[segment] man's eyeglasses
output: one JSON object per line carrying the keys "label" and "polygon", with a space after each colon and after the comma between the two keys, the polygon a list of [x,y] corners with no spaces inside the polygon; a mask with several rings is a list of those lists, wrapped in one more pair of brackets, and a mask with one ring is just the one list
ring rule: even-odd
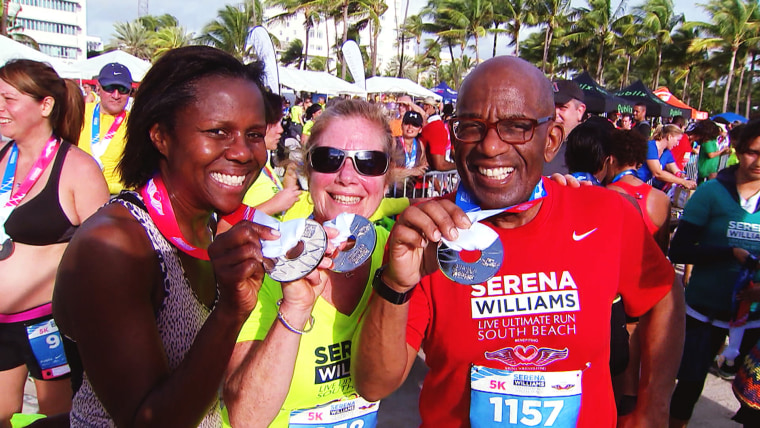
{"label": "man's eyeglasses", "polygon": [[358,173],[365,176],[380,176],[387,172],[389,165],[389,156],[385,153],[381,151],[363,150],[343,150],[335,148],[322,146],[313,148],[309,154],[309,164],[314,171],[322,173],[334,173],[340,170],[346,158],[351,158]]}
{"label": "man's eyeglasses", "polygon": [[554,119],[551,115],[537,119],[522,118],[508,119],[504,119],[497,122],[487,122],[481,119],[473,118],[453,118],[450,122],[451,131],[458,140],[468,143],[476,143],[484,140],[489,130],[494,128],[502,141],[511,144],[522,144],[532,139],[536,127]]}
{"label": "man's eyeglasses", "polygon": [[108,85],[102,86],[102,89],[109,94],[115,92],[113,91],[118,91],[120,94],[125,95],[129,93],[130,92],[130,88],[125,87],[121,85],[113,84],[115,85]]}

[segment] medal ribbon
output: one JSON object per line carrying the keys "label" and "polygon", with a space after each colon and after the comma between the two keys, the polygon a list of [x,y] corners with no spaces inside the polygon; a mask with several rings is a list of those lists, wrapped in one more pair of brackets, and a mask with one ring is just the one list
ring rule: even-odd
{"label": "medal ribbon", "polygon": [[618,181],[627,175],[637,176],[637,171],[633,169],[629,169],[621,172],[615,176],[611,182],[612,183],[614,183]]}
{"label": "medal ribbon", "polygon": [[4,224],[10,215],[13,209],[20,204],[29,191],[36,183],[54,158],[60,146],[60,140],[53,135],[48,141],[39,156],[38,156],[24,180],[14,193],[13,190],[18,159],[18,148],[15,142],[10,150],[9,156],[2,182],[0,185],[0,218],[0,243],[4,242],[8,237],[4,229]]}
{"label": "medal ribbon", "polygon": [[283,189],[283,187],[279,179],[274,173],[268,162],[267,162],[265,166],[262,171],[263,171],[268,178],[273,182],[276,187],[278,191]]}
{"label": "medal ribbon", "polygon": [[417,141],[415,138],[413,141],[411,150],[409,151],[406,150],[406,145],[402,137],[401,139],[402,147],[404,148],[405,160],[405,165],[407,168],[411,168],[415,166],[415,162],[417,154]]}
{"label": "medal ribbon", "polygon": [[596,186],[601,186],[601,184],[595,176],[587,172],[575,172],[571,174],[569,174],[576,178],[576,179],[581,182],[586,181],[592,182],[591,183]]}
{"label": "medal ribbon", "polygon": [[126,115],[126,111],[122,111],[115,117],[114,121],[101,141],[100,136],[100,102],[94,108],[91,127],[91,150],[93,156],[102,169],[103,165],[100,159],[105,152],[110,142],[124,120]]}
{"label": "medal ribbon", "polygon": [[275,240],[261,240],[262,248],[262,254],[268,258],[277,258],[285,255],[288,250],[296,246],[304,232],[306,224],[306,219],[296,219],[284,222],[281,222],[261,211],[241,203],[241,206],[234,212],[221,218],[232,226],[244,220],[269,227],[280,232],[280,238]]}
{"label": "medal ribbon", "polygon": [[208,250],[196,247],[188,242],[183,236],[176,219],[167,190],[159,174],[147,181],[147,184],[140,189],[140,193],[144,201],[149,214],[156,225],[161,234],[179,249],[192,257],[203,260],[209,260]]}
{"label": "medal ribbon", "polygon": [[472,221],[472,226],[468,229],[458,229],[459,234],[459,238],[454,241],[450,241],[444,238],[441,239],[448,247],[456,251],[467,250],[482,250],[487,248],[498,238],[498,234],[492,229],[479,222],[482,220],[505,212],[512,213],[518,213],[526,211],[540,203],[547,194],[541,178],[527,201],[515,205],[500,209],[482,210],[469,192],[463,186],[459,186],[456,196],[456,205],[463,209],[468,217]]}

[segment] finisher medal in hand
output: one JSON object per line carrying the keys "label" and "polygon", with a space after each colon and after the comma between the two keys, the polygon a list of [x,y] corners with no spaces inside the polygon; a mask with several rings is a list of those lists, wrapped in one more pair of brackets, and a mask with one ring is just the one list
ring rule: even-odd
{"label": "finisher medal in hand", "polygon": [[307,275],[317,267],[321,261],[327,249],[327,237],[325,232],[321,225],[315,221],[308,219],[303,234],[298,241],[303,244],[303,248],[299,255],[291,259],[286,255],[271,259],[276,263],[268,273],[271,278],[279,282],[290,282],[301,278]]}
{"label": "finisher medal in hand", "polygon": [[[502,263],[504,255],[503,247],[500,239],[496,239],[493,243],[485,249],[479,250],[480,254],[478,259],[473,262],[468,262],[462,259],[462,255],[463,251],[456,251],[441,241],[437,250],[437,258],[440,269],[447,278],[464,285],[470,285],[484,283],[493,277],[498,271]],[[467,251],[467,253],[473,253],[473,259],[478,251]]]}
{"label": "finisher medal in hand", "polygon": [[355,240],[355,244],[351,249],[340,252],[334,261],[333,271],[341,273],[351,271],[362,265],[373,253],[376,242],[376,232],[372,223],[367,219],[358,215],[354,215],[350,228],[351,237]]}

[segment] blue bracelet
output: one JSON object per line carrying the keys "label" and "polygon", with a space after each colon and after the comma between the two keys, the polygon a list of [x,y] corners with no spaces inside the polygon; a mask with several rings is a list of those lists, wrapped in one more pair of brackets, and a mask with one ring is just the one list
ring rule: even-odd
{"label": "blue bracelet", "polygon": [[294,333],[301,335],[309,332],[313,330],[315,319],[311,314],[308,322],[308,329],[300,330],[292,326],[284,317],[280,309],[283,299],[281,299],[276,302],[278,308],[277,317],[280,322],[289,330]]}

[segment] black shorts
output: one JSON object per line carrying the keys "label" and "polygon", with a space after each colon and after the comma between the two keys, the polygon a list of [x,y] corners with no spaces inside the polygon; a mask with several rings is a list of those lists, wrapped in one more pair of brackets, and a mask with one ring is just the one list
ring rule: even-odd
{"label": "black shorts", "polygon": [[26,327],[53,319],[52,314],[25,321],[6,323],[0,323],[0,371],[5,371],[25,365],[33,378],[41,380],[48,380],[65,379],[71,376],[70,367],[72,358],[77,359],[76,345],[64,336],[60,335],[69,366],[69,371],[63,368],[49,369],[43,372],[30,344]]}

